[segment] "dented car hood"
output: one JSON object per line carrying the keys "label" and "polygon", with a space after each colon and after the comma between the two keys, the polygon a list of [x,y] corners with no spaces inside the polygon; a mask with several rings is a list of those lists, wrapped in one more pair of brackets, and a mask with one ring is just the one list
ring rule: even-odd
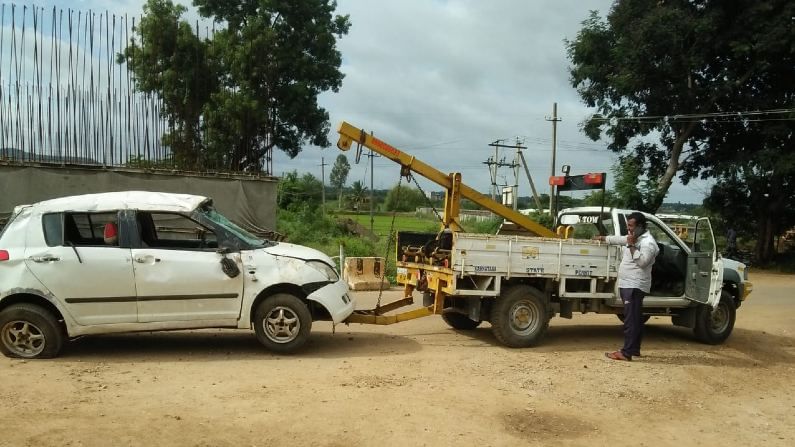
{"label": "dented car hood", "polygon": [[333,266],[333,262],[329,256],[317,250],[308,247],[287,243],[280,242],[273,246],[263,248],[264,251],[275,256],[280,256],[306,260],[321,260]]}

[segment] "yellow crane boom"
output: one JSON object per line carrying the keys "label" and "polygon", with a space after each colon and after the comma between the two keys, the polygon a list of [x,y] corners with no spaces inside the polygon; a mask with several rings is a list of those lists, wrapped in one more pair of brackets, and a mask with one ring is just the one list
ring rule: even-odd
{"label": "yellow crane boom", "polygon": [[466,198],[486,209],[518,225],[533,235],[552,238],[557,237],[555,233],[518,212],[495,201],[461,182],[461,174],[456,172],[448,174],[442,172],[406,153],[348,123],[343,121],[338,128],[339,138],[337,144],[338,148],[344,151],[349,150],[354,142],[371,150],[401,165],[402,169],[401,174],[406,175],[410,171],[418,174],[445,188],[445,202],[443,220],[443,226],[454,231],[461,231],[461,226],[459,221],[460,201],[462,197]]}

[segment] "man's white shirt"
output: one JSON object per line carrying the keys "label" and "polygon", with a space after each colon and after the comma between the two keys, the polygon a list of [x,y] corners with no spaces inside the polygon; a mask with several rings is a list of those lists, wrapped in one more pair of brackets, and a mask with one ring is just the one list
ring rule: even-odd
{"label": "man's white shirt", "polygon": [[627,244],[627,236],[606,236],[605,241],[611,245],[623,245],[621,262],[619,266],[618,279],[618,288],[638,288],[646,293],[650,293],[651,283],[651,273],[654,262],[659,250],[657,243],[649,231],[645,231],[637,240],[635,245],[636,249],[633,255]]}

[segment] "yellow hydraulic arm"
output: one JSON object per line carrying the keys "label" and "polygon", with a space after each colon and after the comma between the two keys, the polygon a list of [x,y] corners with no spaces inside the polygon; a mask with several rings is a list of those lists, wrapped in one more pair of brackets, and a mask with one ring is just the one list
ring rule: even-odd
{"label": "yellow hydraulic arm", "polygon": [[[555,233],[518,212],[493,200],[461,182],[461,173],[445,174],[429,165],[405,153],[346,122],[341,122],[338,131],[340,135],[337,145],[340,150],[348,151],[355,142],[401,165],[403,171],[412,171],[444,187],[446,191],[443,221],[443,226],[455,231],[461,231],[461,226],[459,221],[460,201],[461,197],[466,198],[523,228],[534,235],[553,238],[558,237]],[[409,172],[402,172],[403,176]]]}

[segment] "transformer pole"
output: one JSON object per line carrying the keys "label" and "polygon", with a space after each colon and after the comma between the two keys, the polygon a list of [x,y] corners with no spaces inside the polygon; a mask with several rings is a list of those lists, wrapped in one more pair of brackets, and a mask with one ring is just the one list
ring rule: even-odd
{"label": "transformer pole", "polygon": [[[555,176],[556,170],[556,137],[557,123],[563,119],[557,117],[557,103],[553,103],[553,112],[552,117],[546,117],[545,119],[552,122],[553,128],[552,145],[552,149],[551,176]],[[549,207],[550,213],[552,213],[554,202],[554,186],[550,185]]]}

